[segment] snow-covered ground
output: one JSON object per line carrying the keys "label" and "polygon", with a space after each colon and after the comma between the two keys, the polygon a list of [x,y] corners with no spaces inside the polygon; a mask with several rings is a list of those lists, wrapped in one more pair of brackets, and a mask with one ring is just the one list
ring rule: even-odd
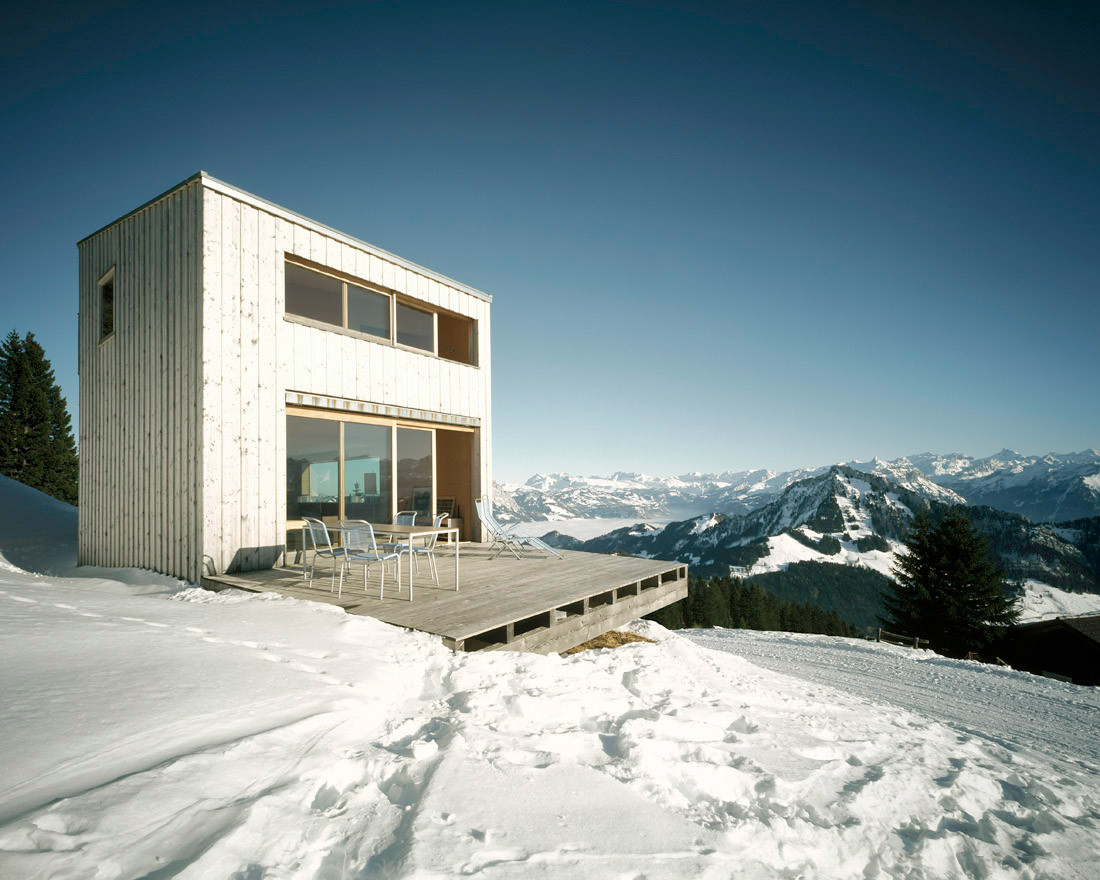
{"label": "snow-covered ground", "polygon": [[[623,878],[1092,878],[1100,855],[1100,696],[1095,690],[888,646],[812,637],[718,631],[680,635],[640,623],[658,642],[563,657],[503,653],[452,655],[434,640],[324,605],[265,595],[207,592],[144,572],[72,569],[61,527],[47,543],[10,545],[0,566],[0,878],[366,878],[370,877]],[[0,532],[12,516],[0,484]]]}

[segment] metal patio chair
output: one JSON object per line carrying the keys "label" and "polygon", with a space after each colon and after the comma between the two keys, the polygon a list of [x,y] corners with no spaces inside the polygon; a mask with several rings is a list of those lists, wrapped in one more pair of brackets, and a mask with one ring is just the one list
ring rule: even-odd
{"label": "metal patio chair", "polygon": [[[434,551],[438,538],[438,534],[431,534],[424,545],[413,545],[412,560],[415,567],[414,571],[418,572],[418,556],[427,556],[430,571],[434,584],[439,585],[438,568],[434,555]],[[441,513],[434,518],[433,525],[437,528],[441,527],[444,521],[450,516],[446,513]],[[408,546],[403,546],[404,552],[408,553]]]}
{"label": "metal patio chair", "polygon": [[337,570],[337,560],[341,560],[346,552],[344,547],[333,547],[331,542],[326,524],[319,519],[305,516],[303,528],[303,579],[307,579],[307,569],[305,555],[307,549],[311,544],[313,552],[312,564],[308,568],[308,584],[312,587],[316,564],[318,557],[332,560],[332,574],[330,588],[330,592],[334,590]]}
{"label": "metal patio chair", "polygon": [[386,563],[394,560],[396,564],[396,584],[400,590],[401,564],[401,556],[399,552],[385,550],[386,545],[377,545],[372,525],[368,522],[360,520],[346,520],[340,522],[342,541],[345,552],[340,571],[340,591],[338,595],[342,596],[342,586],[344,569],[349,567],[349,582],[350,580],[350,565],[355,564],[363,564],[364,593],[367,588],[367,575],[370,564],[381,563],[380,599],[384,598],[384,588]]}
{"label": "metal patio chair", "polygon": [[[412,526],[416,524],[416,519],[418,512],[414,510],[400,511],[395,514],[392,521],[393,525]],[[408,543],[396,540],[397,536],[391,535],[392,540],[384,542],[378,546],[386,552],[408,553]]]}

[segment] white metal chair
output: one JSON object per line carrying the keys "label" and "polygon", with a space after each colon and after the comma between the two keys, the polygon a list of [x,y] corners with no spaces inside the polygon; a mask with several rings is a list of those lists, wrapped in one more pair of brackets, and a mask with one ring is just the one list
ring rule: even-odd
{"label": "white metal chair", "polygon": [[380,599],[384,598],[384,589],[386,562],[396,561],[396,582],[399,590],[401,573],[401,556],[399,552],[386,550],[385,545],[379,546],[376,542],[373,528],[369,522],[358,520],[345,520],[340,523],[342,541],[345,552],[340,571],[340,594],[342,598],[342,585],[344,569],[356,563],[363,564],[364,593],[366,592],[368,567],[376,562],[381,564]]}
{"label": "white metal chair", "polygon": [[[409,511],[400,511],[393,516],[393,525],[411,526],[415,525],[417,515],[417,511],[413,510]],[[391,540],[379,545],[385,552],[408,552],[408,543],[395,540]],[[391,535],[391,539],[397,537]]]}
{"label": "white metal chair", "polygon": [[537,537],[511,531],[511,527],[502,527],[490,513],[487,499],[479,499],[474,502],[477,512],[482,524],[493,539],[489,549],[491,551],[499,546],[494,558],[500,555],[506,550],[510,552],[517,558],[523,558],[525,554],[525,546],[541,551],[540,555],[545,556],[547,552],[560,559],[563,555]]}
{"label": "white metal chair", "polygon": [[[337,570],[337,559],[341,560],[347,554],[344,547],[336,548],[332,546],[327,527],[323,521],[310,517],[305,517],[303,528],[303,579],[306,579],[308,570],[308,584],[312,587],[316,564],[318,557],[332,560],[332,572],[330,592],[335,589],[335,582]],[[306,566],[305,553],[308,545],[312,545],[313,557],[311,566]]]}
{"label": "white metal chair", "polygon": [[[418,557],[422,555],[427,557],[430,571],[434,584],[439,585],[438,568],[434,555],[434,551],[439,534],[431,534],[424,545],[413,545],[412,556],[412,562],[415,566],[414,570],[418,572]],[[450,515],[446,513],[441,513],[434,518],[433,525],[438,529]],[[409,548],[403,545],[402,550],[407,553]]]}

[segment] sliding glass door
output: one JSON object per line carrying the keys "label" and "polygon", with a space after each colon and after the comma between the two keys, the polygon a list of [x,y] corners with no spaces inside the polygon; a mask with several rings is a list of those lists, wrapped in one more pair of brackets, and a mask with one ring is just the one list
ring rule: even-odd
{"label": "sliding glass door", "polygon": [[333,421],[287,415],[287,519],[299,519],[309,517],[339,516],[339,473],[340,423]]}
{"label": "sliding glass door", "polygon": [[377,523],[391,522],[393,504],[392,491],[392,428],[387,425],[342,423],[344,432],[343,477],[344,517],[350,519],[359,519]]}
{"label": "sliding glass door", "polygon": [[430,524],[434,512],[435,496],[434,429],[411,427],[380,419],[367,421],[305,415],[308,409],[287,413],[286,426],[287,448],[287,521],[295,521],[307,516],[330,519],[360,519],[376,523],[390,523],[397,510],[416,510],[418,524]]}
{"label": "sliding glass door", "polygon": [[397,427],[397,479],[398,509],[402,511],[417,511],[417,524],[430,524],[433,514],[433,431],[403,427]]}

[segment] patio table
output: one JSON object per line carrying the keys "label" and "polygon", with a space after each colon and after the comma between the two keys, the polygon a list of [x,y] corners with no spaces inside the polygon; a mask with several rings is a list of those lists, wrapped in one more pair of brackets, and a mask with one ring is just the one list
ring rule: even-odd
{"label": "patio table", "polygon": [[402,525],[370,523],[376,535],[383,534],[395,538],[408,538],[409,562],[408,566],[410,601],[413,597],[413,543],[415,538],[449,535],[453,537],[451,543],[454,548],[455,572],[455,591],[459,592],[459,531],[458,527],[426,525]]}

